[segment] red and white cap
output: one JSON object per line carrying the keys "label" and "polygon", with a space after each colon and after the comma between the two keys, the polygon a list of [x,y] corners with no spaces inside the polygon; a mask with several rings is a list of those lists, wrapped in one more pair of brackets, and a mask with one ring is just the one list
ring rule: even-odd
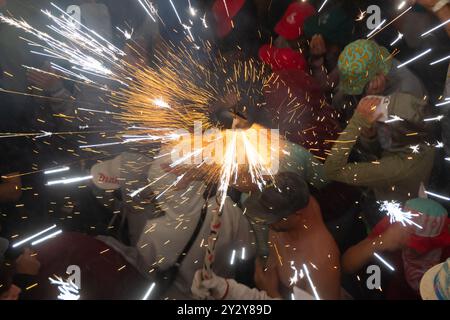
{"label": "red and white cap", "polygon": [[277,24],[275,28],[275,32],[279,35],[288,40],[294,40],[300,37],[303,33],[303,26],[307,18],[314,15],[316,12],[315,8],[310,4],[306,2],[305,3],[293,2],[288,8],[285,13],[283,17]]}

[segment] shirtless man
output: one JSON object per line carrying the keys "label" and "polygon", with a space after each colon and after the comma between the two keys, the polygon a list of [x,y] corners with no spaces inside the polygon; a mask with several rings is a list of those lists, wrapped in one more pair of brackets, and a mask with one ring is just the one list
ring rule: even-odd
{"label": "shirtless man", "polygon": [[257,268],[263,268],[261,263],[257,263],[255,277],[256,283],[259,289],[264,290],[273,298],[285,298],[289,296],[289,287],[293,286],[292,280],[297,270],[298,278],[296,286],[307,291],[314,296],[314,291],[311,287],[305,274],[306,267],[320,299],[339,299],[340,293],[340,274],[339,251],[333,238],[326,228],[322,219],[320,207],[316,200],[310,195],[308,187],[304,180],[298,174],[287,172],[278,174],[275,178],[276,184],[267,186],[262,192],[252,194],[243,205],[251,219],[270,225],[270,253],[264,273]]}

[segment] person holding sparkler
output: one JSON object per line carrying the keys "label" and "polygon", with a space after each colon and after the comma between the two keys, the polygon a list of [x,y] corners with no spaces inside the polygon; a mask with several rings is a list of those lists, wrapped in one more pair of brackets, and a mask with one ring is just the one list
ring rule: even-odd
{"label": "person holding sparkler", "polygon": [[[383,286],[383,290],[387,299],[419,299],[419,282],[425,272],[433,266],[447,259],[450,255],[450,235],[449,231],[450,223],[446,209],[436,201],[424,198],[416,198],[406,202],[404,208],[399,209],[401,215],[412,214],[411,222],[406,220],[391,224],[387,215],[378,223],[366,239],[348,249],[342,256],[342,267],[344,272],[352,274],[357,273],[363,277],[366,272],[358,272],[373,259],[374,253],[385,254],[387,260],[394,263],[395,270],[393,274],[383,278],[389,279],[388,284]],[[387,211],[388,215],[396,213]],[[390,209],[397,210],[395,207]]]}

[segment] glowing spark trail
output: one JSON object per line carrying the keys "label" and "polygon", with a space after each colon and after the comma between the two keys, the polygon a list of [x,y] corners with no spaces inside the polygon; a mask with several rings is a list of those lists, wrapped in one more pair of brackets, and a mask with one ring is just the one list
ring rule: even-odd
{"label": "glowing spark trail", "polygon": [[307,264],[303,264],[303,268],[305,272],[307,278],[311,288],[313,291],[314,295],[316,299],[316,300],[320,300],[320,298],[310,276],[309,271],[306,265]]}
{"label": "glowing spark trail", "polygon": [[392,271],[395,271],[395,268],[391,265],[377,253],[374,253],[374,256],[385,265]]}
{"label": "glowing spark trail", "polygon": [[381,23],[370,32],[367,36],[367,38],[369,38],[376,32],[385,24],[387,20],[385,18]]}
{"label": "glowing spark trail", "polygon": [[45,184],[48,186],[60,184],[67,184],[79,182],[89,180],[90,180],[94,177],[91,175],[90,176],[78,177],[71,178],[58,180],[50,181]]}
{"label": "glowing spark trail", "polygon": [[443,200],[450,201],[450,197],[445,196],[434,193],[433,192],[425,191],[426,194]]}
{"label": "glowing spark trail", "polygon": [[404,8],[404,7],[407,3],[407,1],[402,1],[399,5],[397,9],[400,10]]}
{"label": "glowing spark trail", "polygon": [[423,37],[442,27],[449,23],[450,21],[450,19],[446,20],[446,21],[431,29],[422,34],[421,37]]}
{"label": "glowing spark trail", "polygon": [[236,254],[236,250],[233,250],[232,253],[230,261],[230,265],[234,265],[235,258]]}
{"label": "glowing spark trail", "polygon": [[412,221],[412,219],[419,216],[419,214],[414,214],[408,211],[402,211],[401,204],[395,201],[390,202],[388,201],[384,201],[379,203],[381,203],[380,210],[386,212],[390,219],[390,224],[397,222],[401,223],[404,226],[409,225],[413,225],[420,229],[423,227]]}
{"label": "glowing spark trail", "polygon": [[399,19],[405,14],[410,11],[413,7],[414,6],[410,6],[404,11],[387,24],[382,28],[372,35],[371,38],[378,34],[379,33],[392,24]]}
{"label": "glowing spark trail", "polygon": [[428,118],[424,119],[424,122],[439,121],[441,121],[444,117],[444,115],[440,115],[432,118]]}
{"label": "glowing spark trail", "polygon": [[32,246],[36,245],[56,236],[62,233],[62,230],[59,230],[46,236],[31,243]]}
{"label": "glowing spark trail", "polygon": [[66,166],[64,167],[53,169],[48,170],[44,171],[44,174],[46,175],[55,174],[53,173],[58,173],[68,171],[70,170],[70,168]]}
{"label": "glowing spark trail", "polygon": [[438,106],[437,107],[450,104],[450,101],[444,101],[446,102],[439,103],[434,106]]}
{"label": "glowing spark trail", "polygon": [[396,122],[403,121],[405,120],[395,115],[391,116],[392,118],[393,119],[386,120],[385,123],[391,123]]}
{"label": "glowing spark trail", "polygon": [[318,11],[320,14],[321,11],[324,7],[328,1],[329,0],[324,0],[324,1],[320,7]]}
{"label": "glowing spark trail", "polygon": [[154,283],[153,282],[144,296],[143,296],[142,300],[147,300],[152,292],[156,284]]}
{"label": "glowing spark trail", "polygon": [[15,248],[37,237],[38,237],[43,234],[57,227],[54,225],[50,227],[37,233],[37,234],[31,236],[25,239],[18,242],[11,247]]}
{"label": "glowing spark trail", "polygon": [[391,46],[393,46],[405,36],[403,34],[399,32],[398,36],[397,37],[390,45]]}
{"label": "glowing spark trail", "polygon": [[447,56],[442,58],[430,63],[430,65],[434,65],[444,61],[450,59],[450,55]]}
{"label": "glowing spark trail", "polygon": [[398,68],[398,69],[403,67],[415,61],[428,54],[433,50],[430,48],[416,56],[412,58],[404,63],[403,63],[396,67]]}

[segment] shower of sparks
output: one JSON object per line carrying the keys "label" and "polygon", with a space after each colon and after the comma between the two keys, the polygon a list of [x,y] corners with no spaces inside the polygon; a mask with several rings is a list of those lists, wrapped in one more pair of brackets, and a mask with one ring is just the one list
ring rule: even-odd
{"label": "shower of sparks", "polygon": [[430,63],[430,65],[434,65],[444,61],[450,59],[450,55],[447,56],[437,60]]}
{"label": "shower of sparks", "polygon": [[59,300],[79,300],[80,298],[79,289],[74,282],[70,279],[66,281],[61,278],[62,277],[55,276],[55,279],[49,277],[50,283],[53,285],[58,285],[59,294],[58,297]]}
{"label": "shower of sparks", "polygon": [[157,284],[153,283],[152,283],[145,295],[143,296],[142,300],[148,300],[149,297],[154,289],[155,285]]}
{"label": "shower of sparks", "polygon": [[443,200],[450,201],[450,197],[449,197],[442,195],[437,194],[433,192],[425,191],[426,194],[432,196]]}
{"label": "shower of sparks", "polygon": [[449,19],[444,22],[433,28],[425,32],[420,36],[423,37],[427,35],[444,26],[449,23],[450,23],[450,19]]}
{"label": "shower of sparks", "polygon": [[314,285],[310,276],[309,271],[306,265],[307,264],[303,264],[303,268],[305,272],[307,278],[311,288],[313,290],[314,296],[316,300],[320,300],[320,298],[316,289],[315,285]]}
{"label": "shower of sparks", "polygon": [[47,175],[63,172],[69,171],[70,169],[71,168],[66,166],[64,167],[53,169],[51,169],[44,171],[44,174]]}
{"label": "shower of sparks", "polygon": [[424,119],[424,122],[441,121],[444,117],[444,115],[440,115],[432,118],[428,118]]}
{"label": "shower of sparks", "polygon": [[321,11],[327,3],[328,1],[329,0],[324,0],[324,1],[320,7],[318,11],[320,14]]}
{"label": "shower of sparks", "polygon": [[387,21],[385,18],[381,23],[380,21],[380,24],[375,27],[367,36],[367,38],[369,38],[383,26]]}
{"label": "shower of sparks", "polygon": [[397,66],[398,69],[403,67],[413,62],[430,53],[433,50],[430,48],[416,56],[405,62]]}
{"label": "shower of sparks", "polygon": [[35,238],[38,237],[43,234],[57,227],[54,225],[50,227],[35,234],[25,239],[18,242],[11,246],[14,248],[18,247],[25,243],[26,243]]}
{"label": "shower of sparks", "polygon": [[380,207],[380,211],[385,212],[389,216],[391,224],[398,222],[405,226],[409,225],[413,225],[420,229],[423,228],[412,220],[412,219],[419,216],[419,214],[408,212],[410,211],[403,211],[401,204],[395,201],[384,201],[382,202],[377,202],[381,205]]}
{"label": "shower of sparks", "polygon": [[47,182],[47,184],[45,185],[50,186],[60,184],[68,184],[80,182],[88,180],[90,180],[94,177],[92,175],[88,175],[90,176],[76,177],[71,178],[56,180]]}
{"label": "shower of sparks", "polygon": [[386,266],[392,271],[395,271],[395,268],[390,264],[383,258],[377,253],[374,253],[374,256]]}
{"label": "shower of sparks", "polygon": [[36,245],[45,241],[49,239],[53,238],[62,233],[62,230],[58,230],[46,236],[31,243],[32,246]]}
{"label": "shower of sparks", "polygon": [[398,36],[397,37],[390,45],[390,46],[394,46],[396,43],[402,39],[403,39],[404,35],[403,34],[399,32]]}

